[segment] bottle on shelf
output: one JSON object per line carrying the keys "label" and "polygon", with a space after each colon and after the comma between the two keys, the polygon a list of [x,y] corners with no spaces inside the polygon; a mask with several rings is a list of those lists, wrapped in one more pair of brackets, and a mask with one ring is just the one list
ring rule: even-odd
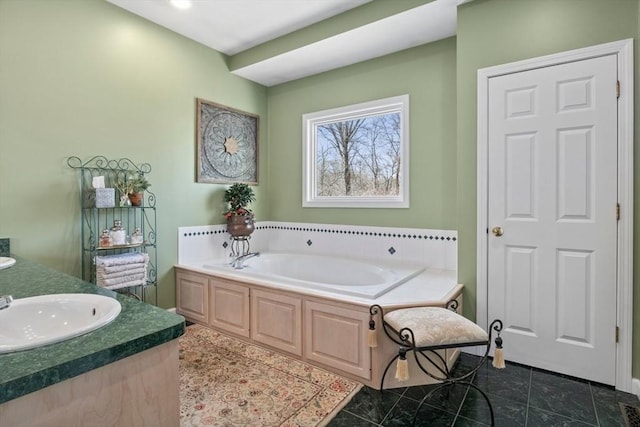
{"label": "bottle on shelf", "polygon": [[126,231],[122,227],[122,220],[114,220],[114,224],[109,233],[112,240],[112,245],[116,246],[119,245],[126,245]]}
{"label": "bottle on shelf", "polygon": [[142,244],[143,242],[143,237],[140,228],[136,227],[130,238],[131,245],[132,244]]}
{"label": "bottle on shelf", "polygon": [[109,247],[113,245],[109,230],[108,229],[104,229],[100,237],[99,242],[99,247]]}

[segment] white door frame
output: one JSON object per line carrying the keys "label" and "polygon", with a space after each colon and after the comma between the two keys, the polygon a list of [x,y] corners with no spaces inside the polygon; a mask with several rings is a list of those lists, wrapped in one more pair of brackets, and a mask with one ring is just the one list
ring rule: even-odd
{"label": "white door frame", "polygon": [[508,74],[602,56],[616,54],[618,61],[618,76],[620,83],[618,106],[618,199],[620,206],[620,218],[618,222],[617,267],[617,324],[620,330],[616,356],[616,388],[626,392],[632,392],[632,347],[633,285],[633,135],[634,126],[633,103],[634,99],[633,50],[633,38],[614,42],[481,69],[477,73],[478,100],[477,111],[477,263],[477,323],[485,329],[488,325],[488,285],[487,281],[488,222],[488,87],[490,78]]}

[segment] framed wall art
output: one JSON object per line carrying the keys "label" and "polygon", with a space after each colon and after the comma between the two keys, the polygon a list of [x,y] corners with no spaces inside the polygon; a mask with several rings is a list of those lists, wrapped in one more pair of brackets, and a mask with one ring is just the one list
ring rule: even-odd
{"label": "framed wall art", "polygon": [[241,182],[251,184],[258,184],[258,142],[259,116],[197,98],[197,166],[197,182],[210,183],[230,183]]}

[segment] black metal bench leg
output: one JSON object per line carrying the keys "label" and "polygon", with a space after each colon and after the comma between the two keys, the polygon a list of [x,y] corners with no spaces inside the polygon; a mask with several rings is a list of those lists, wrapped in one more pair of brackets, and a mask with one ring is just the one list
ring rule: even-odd
{"label": "black metal bench leg", "polygon": [[389,369],[393,363],[394,362],[400,357],[400,354],[398,354],[393,358],[391,360],[386,367],[383,373],[380,384],[380,393],[384,392],[383,391],[383,385],[385,377]]}
{"label": "black metal bench leg", "polygon": [[432,395],[436,392],[443,388],[457,384],[458,383],[452,382],[445,382],[441,383],[422,398],[414,414],[411,425],[415,426],[416,421],[421,408],[426,401],[431,398]]}
{"label": "black metal bench leg", "polygon": [[488,406],[490,412],[491,422],[490,426],[495,426],[495,422],[493,409],[490,400],[484,391],[483,391],[473,383],[469,382],[468,384],[476,390],[482,395],[486,402]]}
{"label": "black metal bench leg", "polygon": [[449,381],[441,384],[432,390],[426,395],[422,398],[414,414],[411,425],[415,426],[416,421],[421,408],[426,401],[430,399],[433,395],[435,393],[441,389],[446,387],[460,385],[466,385],[472,387],[476,390],[480,392],[487,404],[489,409],[491,421],[491,426],[495,426],[495,420],[492,405],[487,395],[479,388],[474,384],[470,382],[464,381]]}

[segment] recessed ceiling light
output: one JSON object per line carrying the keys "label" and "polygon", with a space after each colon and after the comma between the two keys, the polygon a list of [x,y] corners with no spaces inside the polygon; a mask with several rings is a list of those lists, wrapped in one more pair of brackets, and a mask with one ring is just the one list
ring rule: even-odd
{"label": "recessed ceiling light", "polygon": [[183,10],[188,9],[192,6],[192,4],[191,0],[170,0],[170,2],[175,8]]}

